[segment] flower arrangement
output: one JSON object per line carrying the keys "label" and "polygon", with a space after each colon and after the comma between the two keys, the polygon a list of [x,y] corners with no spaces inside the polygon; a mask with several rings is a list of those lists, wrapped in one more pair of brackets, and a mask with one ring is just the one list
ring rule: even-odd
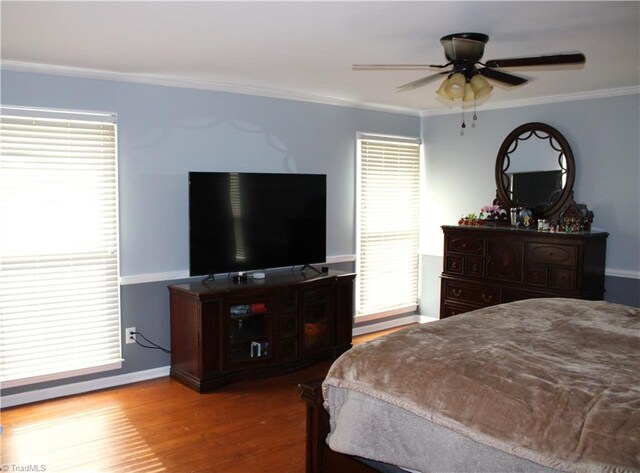
{"label": "flower arrangement", "polygon": [[481,225],[483,221],[481,215],[480,217],[473,213],[470,213],[465,216],[461,217],[459,221],[458,222],[459,225],[472,225],[476,226]]}
{"label": "flower arrangement", "polygon": [[488,205],[481,208],[480,214],[480,218],[492,221],[500,219],[503,213],[506,217],[506,213],[503,209],[496,205]]}
{"label": "flower arrangement", "polygon": [[482,226],[480,225],[496,226],[500,221],[500,224],[507,222],[507,214],[506,210],[497,205],[489,205],[482,207],[479,214],[470,213],[465,216],[463,215],[458,222],[459,225],[465,225]]}

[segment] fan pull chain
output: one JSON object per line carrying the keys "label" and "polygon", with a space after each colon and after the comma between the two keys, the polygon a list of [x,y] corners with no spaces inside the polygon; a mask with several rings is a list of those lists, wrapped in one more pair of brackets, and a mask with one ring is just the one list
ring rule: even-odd
{"label": "fan pull chain", "polygon": [[462,111],[462,123],[461,128],[466,128],[465,117],[464,109],[464,105],[463,104]]}
{"label": "fan pull chain", "polygon": [[474,111],[473,120],[476,121],[477,121],[476,106],[476,100],[474,96]]}

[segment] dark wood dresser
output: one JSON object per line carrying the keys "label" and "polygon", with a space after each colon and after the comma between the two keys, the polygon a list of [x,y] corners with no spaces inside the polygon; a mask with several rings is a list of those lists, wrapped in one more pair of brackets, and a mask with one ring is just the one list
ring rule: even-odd
{"label": "dark wood dresser", "polygon": [[565,297],[596,300],[604,299],[604,278],[607,232],[554,233],[510,227],[443,226],[444,238],[444,258],[441,288],[440,319],[491,305],[524,299],[544,297]]}

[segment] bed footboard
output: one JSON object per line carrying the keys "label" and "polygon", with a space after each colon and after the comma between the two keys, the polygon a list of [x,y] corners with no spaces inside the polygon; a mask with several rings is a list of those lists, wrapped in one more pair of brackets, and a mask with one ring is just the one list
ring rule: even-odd
{"label": "bed footboard", "polygon": [[302,391],[301,396],[306,402],[306,473],[373,473],[377,471],[350,456],[332,451],[328,446],[325,441],[330,430],[329,423],[329,415],[324,408],[321,386],[322,380],[299,384]]}

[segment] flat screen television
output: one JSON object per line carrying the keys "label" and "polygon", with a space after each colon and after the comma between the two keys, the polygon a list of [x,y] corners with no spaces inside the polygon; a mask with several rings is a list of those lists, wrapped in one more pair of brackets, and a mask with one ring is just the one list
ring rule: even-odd
{"label": "flat screen television", "polygon": [[533,207],[543,204],[552,204],[562,190],[562,171],[558,170],[552,171],[542,171],[513,173],[512,178],[512,194],[514,203],[525,205]]}
{"label": "flat screen television", "polygon": [[197,276],[323,263],[326,259],[326,175],[311,174],[227,173],[223,172],[189,172],[189,262],[191,276]]}

